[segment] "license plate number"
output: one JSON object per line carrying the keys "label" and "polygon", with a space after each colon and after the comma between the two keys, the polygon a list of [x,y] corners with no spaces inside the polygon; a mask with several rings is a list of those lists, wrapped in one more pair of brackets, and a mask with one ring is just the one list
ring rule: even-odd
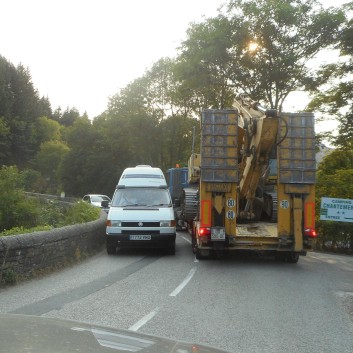
{"label": "license plate number", "polygon": [[151,235],[130,235],[130,240],[151,240]]}
{"label": "license plate number", "polygon": [[225,229],[223,228],[211,228],[211,240],[225,240]]}

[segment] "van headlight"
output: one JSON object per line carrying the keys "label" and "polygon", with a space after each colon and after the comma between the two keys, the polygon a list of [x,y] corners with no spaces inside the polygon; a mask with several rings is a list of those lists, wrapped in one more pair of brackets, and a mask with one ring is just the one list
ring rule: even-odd
{"label": "van headlight", "polygon": [[160,221],[160,227],[172,227],[176,226],[176,221],[174,220],[170,221]]}
{"label": "van headlight", "polygon": [[121,227],[122,222],[121,221],[113,220],[107,220],[106,225],[112,227]]}

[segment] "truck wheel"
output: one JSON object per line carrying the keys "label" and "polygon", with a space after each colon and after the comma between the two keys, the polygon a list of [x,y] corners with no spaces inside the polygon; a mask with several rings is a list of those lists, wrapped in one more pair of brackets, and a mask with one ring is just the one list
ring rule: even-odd
{"label": "truck wheel", "polygon": [[286,254],[282,252],[276,252],[275,256],[275,260],[278,262],[285,262],[286,258]]}
{"label": "truck wheel", "polygon": [[116,245],[107,243],[106,246],[107,254],[110,255],[116,254]]}
{"label": "truck wheel", "polygon": [[192,237],[192,250],[195,255],[196,253],[198,248],[197,245],[196,238],[194,237]]}
{"label": "truck wheel", "polygon": [[213,256],[215,259],[219,259],[223,258],[225,254],[224,250],[217,250],[213,251]]}
{"label": "truck wheel", "polygon": [[288,254],[287,252],[286,258],[287,262],[292,263],[297,263],[299,259],[299,253],[293,252],[289,252]]}
{"label": "truck wheel", "polygon": [[210,256],[210,251],[208,250],[200,250],[197,246],[196,244],[195,256],[197,260],[201,260],[208,259]]}
{"label": "truck wheel", "polygon": [[199,247],[196,247],[194,252],[195,254],[196,259],[199,260],[203,259],[203,255],[202,257],[201,252],[198,248]]}

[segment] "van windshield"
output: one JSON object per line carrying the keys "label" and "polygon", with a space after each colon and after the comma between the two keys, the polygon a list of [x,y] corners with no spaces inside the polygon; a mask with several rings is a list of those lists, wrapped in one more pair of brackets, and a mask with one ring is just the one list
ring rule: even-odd
{"label": "van windshield", "polygon": [[114,206],[163,206],[167,207],[171,206],[171,200],[169,195],[168,190],[164,189],[154,188],[126,188],[124,189],[117,189],[113,199],[112,204]]}

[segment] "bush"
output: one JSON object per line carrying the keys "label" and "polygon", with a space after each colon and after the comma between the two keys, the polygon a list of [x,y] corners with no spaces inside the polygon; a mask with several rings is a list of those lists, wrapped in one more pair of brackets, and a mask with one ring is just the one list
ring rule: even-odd
{"label": "bush", "polygon": [[60,227],[66,225],[66,221],[65,220],[66,214],[71,207],[70,205],[64,205],[56,200],[49,200],[41,199],[41,203],[40,208],[41,209],[39,217],[38,225],[49,225],[55,228]]}
{"label": "bush", "polygon": [[17,226],[32,227],[38,225],[38,216],[39,212],[38,207],[38,200],[34,199],[27,199],[24,194],[23,189],[23,177],[18,171],[17,167],[9,167],[3,166],[0,170],[0,188],[1,192],[0,197],[0,231],[7,230]]}
{"label": "bush", "polygon": [[85,202],[81,201],[76,203],[71,207],[67,209],[67,212],[65,218],[65,223],[68,224],[72,224],[83,223],[91,221],[98,219],[100,215],[101,209],[97,207],[95,207]]}
{"label": "bush", "polygon": [[0,232],[0,236],[5,236],[23,234],[30,233],[38,231],[47,231],[53,229],[53,227],[49,226],[38,226],[36,227],[29,228],[19,227],[15,227],[9,230],[6,230],[1,233]]}
{"label": "bush", "polygon": [[15,284],[17,281],[17,275],[15,271],[11,269],[6,269],[8,270],[3,271],[1,280],[6,284]]}
{"label": "bush", "polygon": [[19,172],[17,167],[9,167],[3,166],[0,170],[0,236],[28,233],[41,230],[46,230],[72,224],[88,222],[99,218],[101,209],[93,206],[84,202],[79,202],[71,205],[65,204],[57,200],[48,200],[29,197],[25,195],[23,186],[25,174]]}
{"label": "bush", "polygon": [[353,223],[349,223],[328,221],[317,221],[316,228],[319,235],[317,240],[319,248],[326,250],[341,252],[353,252]]}

